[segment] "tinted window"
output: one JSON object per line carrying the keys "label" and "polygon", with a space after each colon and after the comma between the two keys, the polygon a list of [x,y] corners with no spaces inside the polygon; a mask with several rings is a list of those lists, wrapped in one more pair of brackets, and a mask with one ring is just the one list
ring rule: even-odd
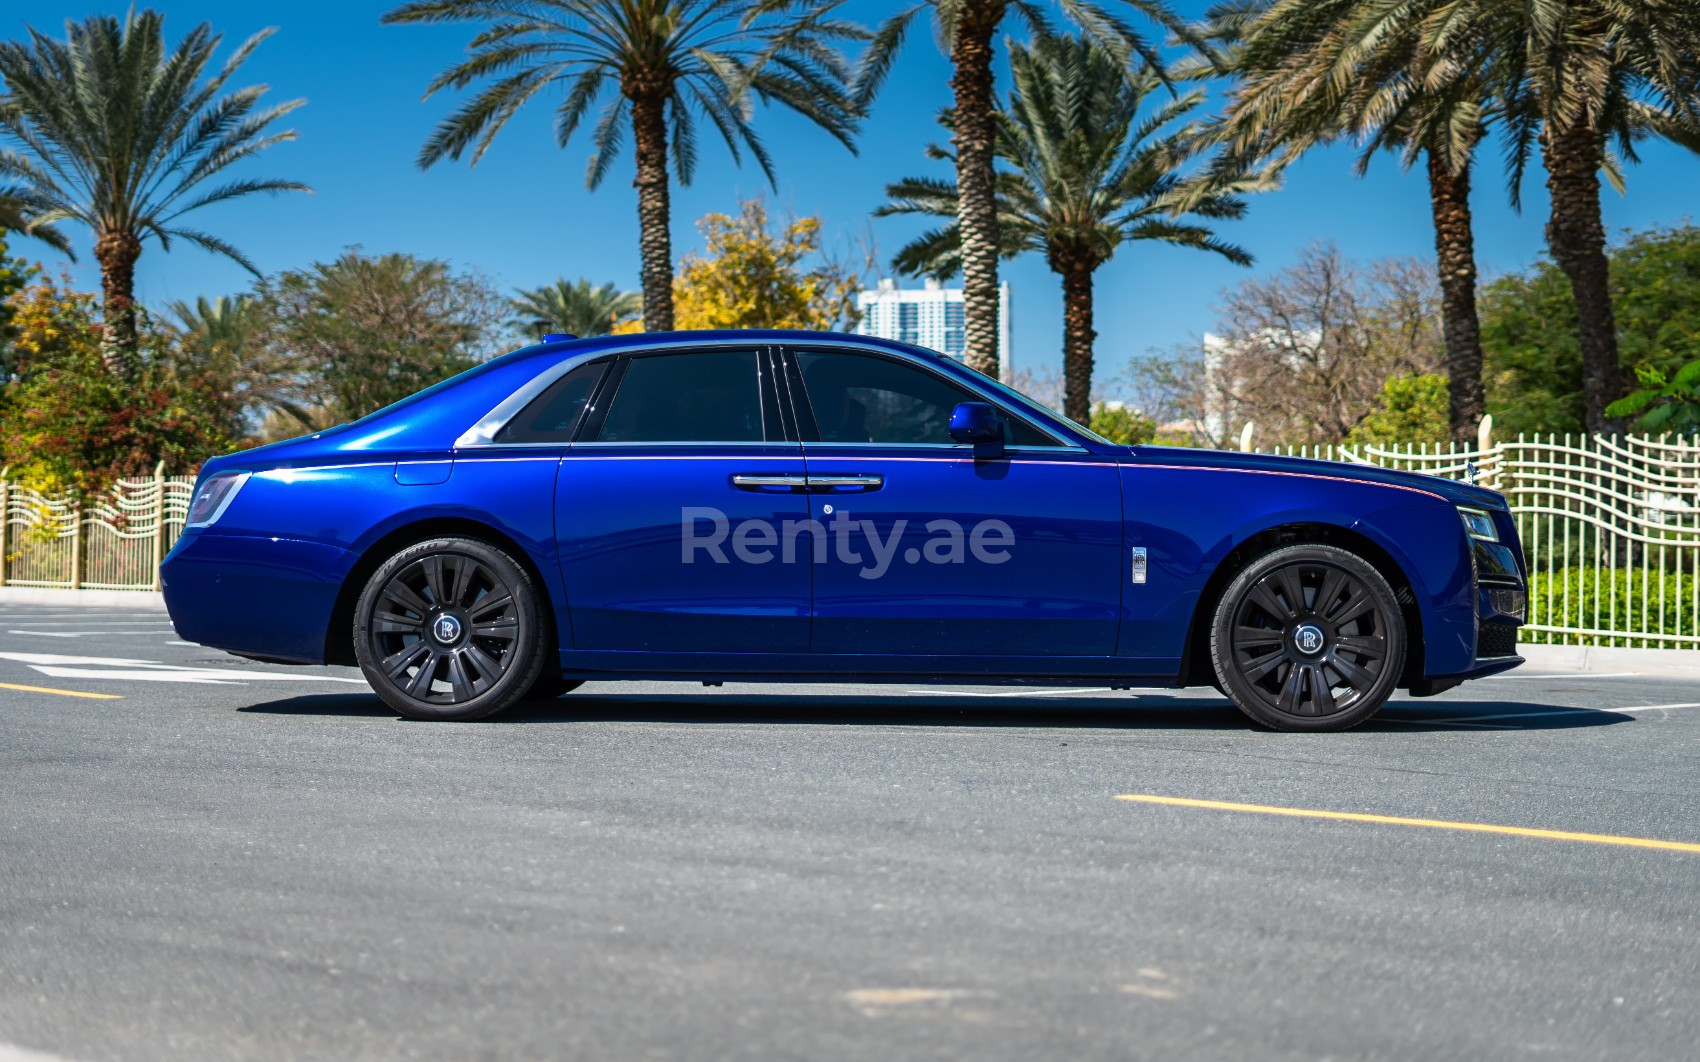
{"label": "tinted window", "polygon": [[[822,442],[920,443],[951,444],[948,429],[951,412],[959,402],[984,402],[984,398],[936,375],[894,360],[853,354],[799,352],[797,358]],[[1052,446],[1058,444],[1022,422],[1004,416],[1005,442],[1015,446]]]}
{"label": "tinted window", "polygon": [[763,441],[763,422],[755,351],[695,352],[637,357],[629,360],[598,437],[601,442],[738,442]]}
{"label": "tinted window", "polygon": [[530,403],[494,437],[497,443],[565,443],[571,441],[587,403],[610,362],[603,361],[577,367],[558,380]]}

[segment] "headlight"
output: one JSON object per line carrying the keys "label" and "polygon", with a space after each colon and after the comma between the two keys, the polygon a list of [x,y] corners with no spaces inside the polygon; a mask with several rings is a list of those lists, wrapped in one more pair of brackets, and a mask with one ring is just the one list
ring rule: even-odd
{"label": "headlight", "polygon": [[1482,510],[1460,507],[1458,510],[1467,533],[1472,538],[1493,542],[1498,542],[1498,534],[1493,520],[1490,514]]}
{"label": "headlight", "polygon": [[213,475],[201,484],[190,506],[185,527],[202,527],[210,525],[222,516],[251,474],[247,472],[226,472]]}

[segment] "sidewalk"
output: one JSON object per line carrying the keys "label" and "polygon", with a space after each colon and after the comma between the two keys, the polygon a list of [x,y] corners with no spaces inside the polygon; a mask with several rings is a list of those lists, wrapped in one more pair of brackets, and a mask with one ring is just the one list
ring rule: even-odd
{"label": "sidewalk", "polygon": [[0,587],[0,609],[9,604],[54,605],[106,608],[125,607],[164,609],[163,595],[159,592],[141,591],[36,588],[28,587]]}

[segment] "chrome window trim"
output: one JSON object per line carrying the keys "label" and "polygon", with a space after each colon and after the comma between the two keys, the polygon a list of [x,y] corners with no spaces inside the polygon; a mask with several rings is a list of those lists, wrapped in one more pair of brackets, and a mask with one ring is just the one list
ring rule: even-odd
{"label": "chrome window trim", "polygon": [[514,448],[544,445],[565,447],[568,443],[497,443],[494,438],[510,420],[564,375],[578,367],[608,355],[609,351],[599,350],[568,358],[542,371],[530,381],[512,393],[459,436],[452,445],[454,449],[481,447]]}
{"label": "chrome window trim", "polygon": [[[903,450],[927,449],[972,452],[974,443],[938,443],[934,442],[912,443],[848,442],[810,441],[802,443],[805,448],[816,447],[855,448]],[[1043,454],[1052,453],[1089,453],[1085,447],[1066,443],[1059,443],[1051,446],[1005,446],[1006,452]]]}
{"label": "chrome window trim", "polygon": [[796,450],[801,444],[791,440],[745,440],[725,441],[703,440],[661,440],[641,441],[587,440],[572,444],[572,450],[587,448],[655,448],[680,447],[759,448]]}
{"label": "chrome window trim", "polygon": [[[912,365],[970,393],[978,395],[980,399],[1008,417],[1018,420],[1043,436],[1057,439],[1056,433],[1020,411],[1007,407],[999,398],[988,394],[974,381],[959,379],[914,356],[881,348],[862,348],[830,340],[795,344],[777,344],[780,348],[793,354],[804,352],[829,352],[865,356],[885,357]],[[1026,446],[1021,449],[1034,450],[1067,450],[1086,451],[1084,446],[1059,440],[1048,446]],[[929,443],[874,443],[870,444],[836,443],[842,445],[927,446],[947,444]]]}
{"label": "chrome window trim", "polygon": [[[495,436],[534,399],[563,376],[582,365],[604,357],[636,356],[679,350],[732,347],[753,350],[771,348],[789,351],[814,350],[888,357],[912,365],[976,395],[1005,414],[1015,418],[1044,435],[1055,438],[1057,433],[981,390],[975,381],[959,379],[908,353],[872,347],[862,347],[829,338],[817,341],[801,340],[796,343],[756,342],[741,337],[662,340],[641,346],[611,349],[603,348],[567,358],[545,370],[504,399],[458,437],[453,444],[454,450],[471,449],[567,448],[567,443],[496,443]],[[766,441],[759,443],[609,443],[584,441],[570,444],[573,448],[584,446],[711,445],[792,445],[784,442]],[[956,446],[970,448],[970,444],[914,443],[817,443],[812,445],[869,446],[901,448]],[[1091,452],[1080,444],[1058,441],[1055,445],[1038,447],[1011,447],[1007,449],[1043,452]]]}

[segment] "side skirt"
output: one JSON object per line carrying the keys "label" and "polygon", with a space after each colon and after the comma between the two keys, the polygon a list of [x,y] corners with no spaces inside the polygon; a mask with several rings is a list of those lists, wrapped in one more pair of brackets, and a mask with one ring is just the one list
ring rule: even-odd
{"label": "side skirt", "polygon": [[827,682],[1044,686],[1098,686],[1176,688],[1179,659],[1110,657],[925,657],[842,654],[674,653],[602,651],[562,651],[561,663],[564,674],[571,679],[598,680],[619,679],[760,682]]}

